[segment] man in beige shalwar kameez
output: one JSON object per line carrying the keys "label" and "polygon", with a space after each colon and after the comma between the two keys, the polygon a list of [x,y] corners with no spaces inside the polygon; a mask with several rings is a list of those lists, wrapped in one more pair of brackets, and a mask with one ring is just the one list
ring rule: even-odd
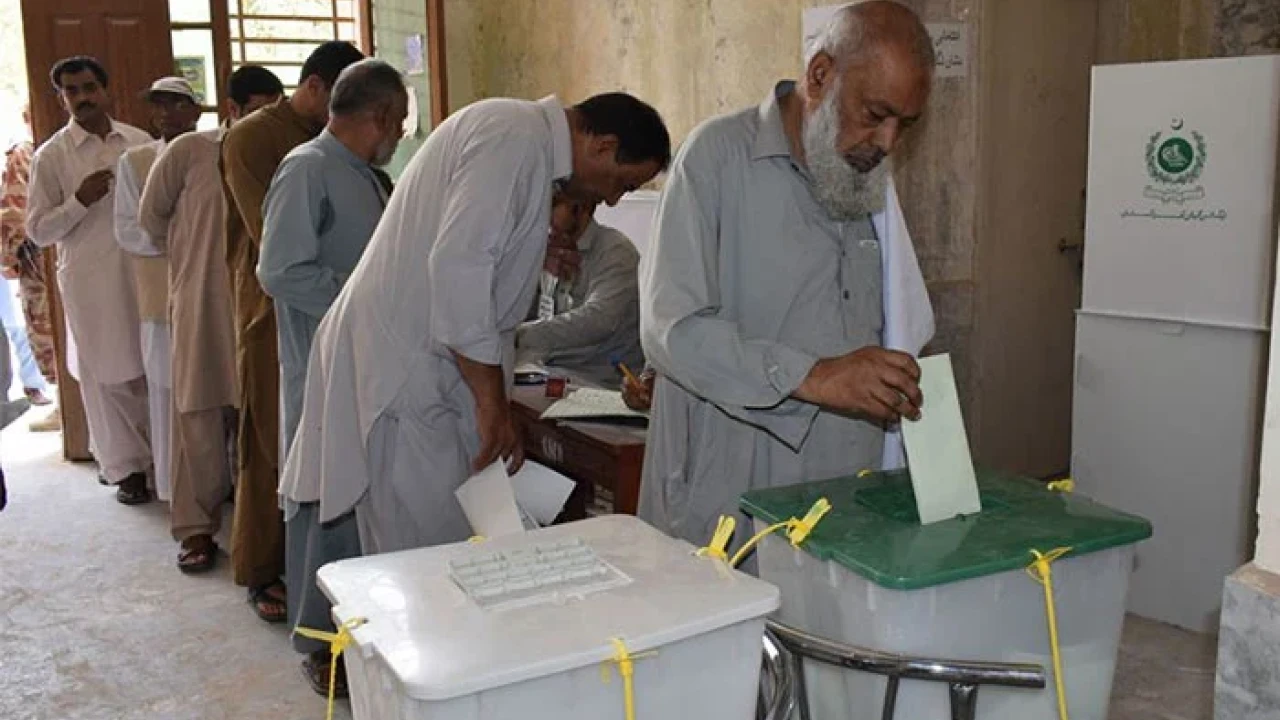
{"label": "man in beige shalwar kameez", "polygon": [[[239,387],[236,370],[234,318],[229,269],[226,262],[225,203],[218,163],[225,127],[178,137],[154,164],[142,194],[138,220],[167,264],[169,284],[169,318],[173,337],[171,365],[172,391],[171,532],[182,548],[176,564],[185,573],[202,572],[213,568],[218,550],[213,538],[221,527],[221,507],[231,492],[231,469],[227,450],[235,431]],[[245,66],[231,76],[229,94],[233,101],[233,119],[275,101],[284,92],[279,80],[261,67]]]}
{"label": "man in beige shalwar kameez", "polygon": [[113,120],[106,111],[110,106],[107,71],[93,58],[75,57],[58,62],[49,76],[72,120],[36,151],[28,189],[27,234],[39,247],[58,246],[57,278],[74,355],[69,353],[68,365],[71,374],[79,380],[93,452],[105,482],[116,486],[117,501],[131,505],[149,502],[148,479],[152,454],[148,438],[148,402],[139,335],[140,322],[130,261],[114,239],[113,176],[119,158],[128,148],[152,141],[144,131]]}
{"label": "man in beige shalwar kameez", "polygon": [[117,163],[114,205],[115,238],[132,262],[140,324],[141,348],[148,392],[149,412],[149,434],[154,463],[154,487],[159,500],[170,501],[170,470],[172,445],[170,408],[172,404],[171,357],[171,331],[169,319],[168,264],[138,221],[141,194],[152,167],[167,145],[182,135],[195,130],[201,114],[201,107],[196,93],[186,79],[167,77],[155,81],[145,96],[151,108],[153,128],[160,133],[160,139],[126,150]]}

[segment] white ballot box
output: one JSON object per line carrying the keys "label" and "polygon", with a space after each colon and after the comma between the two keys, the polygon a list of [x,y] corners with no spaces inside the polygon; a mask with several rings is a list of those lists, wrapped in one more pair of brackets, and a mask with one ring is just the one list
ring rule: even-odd
{"label": "white ballot box", "polygon": [[634,517],[616,514],[476,543],[466,543],[360,558],[327,565],[319,571],[319,585],[333,602],[336,623],[363,619],[345,656],[354,719],[359,720],[598,720],[624,717],[625,687],[616,661],[622,651],[634,659],[634,716],[639,720],[747,720],[755,714],[765,617],[778,608],[781,596],[775,586],[727,568],[723,562],[694,555],[695,547],[667,537]]}

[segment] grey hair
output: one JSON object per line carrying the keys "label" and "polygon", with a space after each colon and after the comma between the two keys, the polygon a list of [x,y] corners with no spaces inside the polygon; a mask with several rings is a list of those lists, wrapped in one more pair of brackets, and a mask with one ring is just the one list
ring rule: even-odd
{"label": "grey hair", "polygon": [[[879,28],[867,23],[863,13],[856,8],[863,0],[842,5],[824,26],[806,40],[804,58],[806,67],[818,53],[826,53],[841,66],[852,60],[861,58],[864,53],[886,38],[878,36]],[[935,65],[935,53],[933,41],[926,28],[916,16],[916,28],[912,34],[911,54],[921,67],[932,73]]]}
{"label": "grey hair", "polygon": [[403,77],[399,71],[384,61],[370,58],[354,63],[343,70],[334,85],[331,94],[329,109],[332,116],[350,116],[365,112],[373,112],[392,105],[397,97],[407,92]]}

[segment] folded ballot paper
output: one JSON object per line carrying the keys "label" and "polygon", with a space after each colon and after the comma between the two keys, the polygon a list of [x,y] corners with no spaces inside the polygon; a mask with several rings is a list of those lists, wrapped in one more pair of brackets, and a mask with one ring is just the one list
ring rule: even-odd
{"label": "folded ballot paper", "polygon": [[498,461],[472,477],[454,492],[475,534],[486,537],[495,537],[517,533],[551,524],[563,508],[575,486],[572,480],[536,462],[526,461],[520,471],[513,476],[508,476],[504,461]]}

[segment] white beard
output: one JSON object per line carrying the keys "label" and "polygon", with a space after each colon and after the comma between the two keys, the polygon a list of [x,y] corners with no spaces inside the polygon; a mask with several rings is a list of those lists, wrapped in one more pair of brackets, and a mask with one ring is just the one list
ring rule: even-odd
{"label": "white beard", "polygon": [[817,110],[802,122],[802,142],[808,169],[813,179],[813,193],[816,201],[834,220],[843,221],[858,219],[881,211],[885,205],[887,187],[891,176],[891,163],[887,158],[870,171],[864,174],[848,163],[835,147],[839,128],[839,110],[835,101],[839,94],[839,83],[831,87]]}

